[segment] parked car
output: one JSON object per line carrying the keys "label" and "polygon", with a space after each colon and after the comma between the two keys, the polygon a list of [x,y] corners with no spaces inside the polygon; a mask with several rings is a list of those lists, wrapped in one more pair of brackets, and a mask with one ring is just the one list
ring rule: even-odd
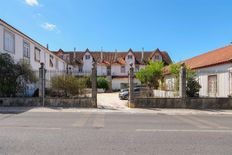
{"label": "parked car", "polygon": [[[122,89],[119,94],[120,101],[121,100],[128,100],[129,96],[129,89]],[[136,87],[135,89],[134,87],[134,93],[135,95],[139,95],[140,93],[140,88]]]}

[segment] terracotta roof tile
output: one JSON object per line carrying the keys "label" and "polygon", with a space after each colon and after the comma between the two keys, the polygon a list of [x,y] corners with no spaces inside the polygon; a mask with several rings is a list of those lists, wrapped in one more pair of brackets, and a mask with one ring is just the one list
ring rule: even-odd
{"label": "terracotta roof tile", "polygon": [[183,61],[187,66],[193,69],[196,69],[208,67],[220,64],[231,62],[232,58],[232,45],[231,45],[211,51],[200,55]]}
{"label": "terracotta roof tile", "polygon": [[[72,52],[74,51],[67,51],[63,53],[70,54],[70,60],[73,60],[70,62],[77,62],[81,63],[83,59],[84,54],[87,52],[89,52],[92,56],[94,60],[98,63],[109,64],[125,64],[125,58],[128,53],[129,52],[133,52],[133,53],[135,56],[136,60],[136,64],[145,64],[149,62],[152,56],[156,51],[144,51],[144,58],[142,61],[142,51],[132,51],[132,49],[131,49],[127,52],[107,52],[95,51],[91,51],[88,49],[85,51],[78,51]],[[160,52],[161,56],[162,56],[165,63],[167,64],[171,64],[172,62],[167,52]],[[61,51],[64,51],[60,49],[58,52],[54,52],[55,54],[60,55]],[[103,53],[103,60],[101,60],[101,53]]]}

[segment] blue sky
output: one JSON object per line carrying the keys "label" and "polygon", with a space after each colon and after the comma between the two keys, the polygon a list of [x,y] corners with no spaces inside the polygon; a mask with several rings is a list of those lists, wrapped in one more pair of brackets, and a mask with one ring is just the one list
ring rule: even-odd
{"label": "blue sky", "polygon": [[106,51],[113,51],[116,49],[119,51],[127,51],[130,47],[134,50],[140,50],[144,47],[147,50],[153,50],[157,48],[167,51],[175,62],[198,55],[205,52],[228,45],[232,42],[232,0],[58,0],[6,0],[1,2],[0,17],[4,20],[44,45],[48,43],[51,50],[57,50],[61,48],[64,50],[71,50],[75,47],[79,50],[84,50],[88,48],[91,50],[101,50],[101,46]]}

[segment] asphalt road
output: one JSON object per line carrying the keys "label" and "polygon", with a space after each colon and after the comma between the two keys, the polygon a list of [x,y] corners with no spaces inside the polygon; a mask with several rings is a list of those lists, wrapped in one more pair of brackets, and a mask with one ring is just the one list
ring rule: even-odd
{"label": "asphalt road", "polygon": [[16,114],[0,114],[0,154],[11,154],[9,155],[19,154],[23,155],[30,154],[74,154],[79,155],[83,154],[94,155],[109,155],[113,154],[117,155],[130,154],[142,155],[165,154],[211,154],[232,154],[232,115],[171,115],[131,113],[99,112],[93,112],[50,112],[28,112]]}

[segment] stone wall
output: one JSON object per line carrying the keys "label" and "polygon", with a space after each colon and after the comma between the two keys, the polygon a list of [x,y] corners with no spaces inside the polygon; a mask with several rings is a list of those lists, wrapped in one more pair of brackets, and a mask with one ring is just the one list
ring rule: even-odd
{"label": "stone wall", "polygon": [[[59,98],[46,98],[45,101],[45,106],[52,107],[73,107],[90,108],[94,108],[95,106],[94,102],[92,98],[79,98],[75,99]],[[42,102],[40,98],[0,98],[0,106],[24,106],[28,107],[33,106],[42,106]]]}
{"label": "stone wall", "polygon": [[134,107],[137,108],[179,108],[198,109],[232,109],[232,98],[184,98],[186,99],[182,98],[135,98],[134,101]]}

